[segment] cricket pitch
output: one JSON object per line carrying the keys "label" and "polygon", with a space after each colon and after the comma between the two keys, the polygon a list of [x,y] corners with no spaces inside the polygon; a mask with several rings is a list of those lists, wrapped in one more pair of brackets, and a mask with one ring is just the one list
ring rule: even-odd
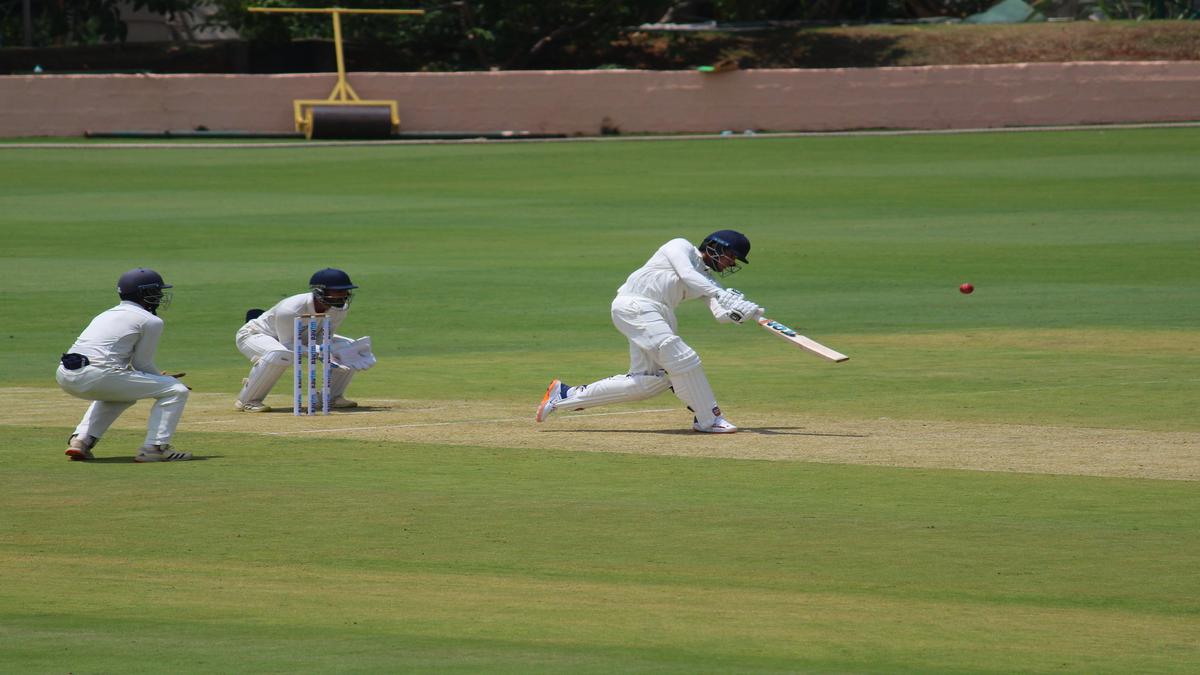
{"label": "cricket pitch", "polygon": [[[888,419],[835,419],[796,414],[738,414],[739,434],[708,435],[691,432],[687,411],[669,406],[671,399],[652,400],[640,406],[619,406],[575,413],[561,411],[542,424],[533,422],[535,404],[521,407],[487,402],[375,399],[359,399],[361,407],[324,416],[293,417],[290,407],[267,413],[245,414],[232,409],[232,394],[193,393],[178,431],[180,448],[204,454],[204,433],[214,431],[267,436],[319,436],[363,440],[501,448],[512,448],[760,460],[1176,480],[1200,480],[1200,433]],[[50,388],[0,388],[0,403],[9,413],[5,426],[63,427],[64,440],[87,403]],[[113,428],[125,430],[143,430],[149,402],[141,401],[122,416]]]}

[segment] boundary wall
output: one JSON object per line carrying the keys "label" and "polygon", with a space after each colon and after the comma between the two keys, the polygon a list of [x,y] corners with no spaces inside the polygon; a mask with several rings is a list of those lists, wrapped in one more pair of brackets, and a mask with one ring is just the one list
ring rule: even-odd
{"label": "boundary wall", "polygon": [[[451,131],[470,132],[520,131],[596,136],[604,130],[625,133],[715,133],[723,130],[824,131],[863,129],[957,129],[1017,126],[1200,121],[1200,61],[1183,62],[1096,62],[810,70],[748,70],[708,74],[692,71],[516,71],[444,73],[351,73],[348,79],[362,98],[399,100],[403,130],[415,132]],[[73,136],[90,132],[192,130],[270,132],[292,132],[292,99],[326,97],[335,82],[335,74],[199,75],[50,75],[0,76],[0,137]]]}

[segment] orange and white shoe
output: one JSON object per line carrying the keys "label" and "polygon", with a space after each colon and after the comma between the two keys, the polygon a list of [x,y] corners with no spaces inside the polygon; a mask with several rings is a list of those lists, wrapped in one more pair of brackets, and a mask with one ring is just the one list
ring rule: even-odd
{"label": "orange and white shoe", "polygon": [[72,435],[68,443],[68,447],[65,452],[66,456],[72,461],[84,461],[93,460],[92,448],[96,444],[96,439],[88,437],[89,440],[81,439],[76,435]]}
{"label": "orange and white shoe", "polygon": [[553,379],[549,385],[537,410],[535,418],[536,422],[541,423],[552,413],[557,409],[558,404],[562,402],[566,397],[566,393],[570,387],[557,379]]}

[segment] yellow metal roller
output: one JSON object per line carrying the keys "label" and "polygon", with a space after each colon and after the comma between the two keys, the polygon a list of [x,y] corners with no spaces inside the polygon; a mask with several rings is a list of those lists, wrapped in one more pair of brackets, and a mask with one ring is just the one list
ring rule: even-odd
{"label": "yellow metal roller", "polygon": [[424,15],[424,10],[406,9],[283,8],[264,7],[250,7],[247,11],[261,13],[328,14],[332,16],[337,68],[337,82],[328,99],[301,99],[293,101],[295,129],[305,134],[308,139],[332,139],[339,138],[368,139],[387,138],[399,129],[400,122],[397,102],[390,100],[362,100],[346,80],[342,41],[340,15],[348,14]]}

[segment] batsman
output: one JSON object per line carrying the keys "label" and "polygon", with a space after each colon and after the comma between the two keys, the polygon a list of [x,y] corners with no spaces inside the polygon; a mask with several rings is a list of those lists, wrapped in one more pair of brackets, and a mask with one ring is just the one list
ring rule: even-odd
{"label": "batsman", "polygon": [[[325,314],[330,317],[331,330],[336,332],[348,314],[355,286],[345,271],[333,268],[325,268],[313,274],[309,281],[310,291],[285,298],[266,311],[249,309],[246,322],[238,331],[234,340],[238,350],[251,361],[252,367],[235,402],[235,409],[245,412],[268,412],[272,409],[265,403],[265,398],[293,361],[294,319],[300,315]],[[330,353],[321,356],[332,364],[330,388],[330,409],[345,409],[357,407],[357,402],[345,398],[344,394],[355,372],[368,369],[376,363],[369,337],[351,339],[334,333]],[[319,343],[322,337],[318,335],[312,338]]]}
{"label": "batsman", "polygon": [[629,340],[630,366],[626,373],[581,386],[570,386],[557,379],[552,380],[537,410],[535,421],[541,423],[557,409],[581,410],[603,405],[647,399],[671,388],[694,414],[693,430],[705,433],[734,433],[738,428],[724,417],[702,367],[700,356],[678,336],[675,309],[684,300],[705,299],[715,319],[723,323],[755,323],[765,310],[733,290],[724,288],[713,278],[713,274],[725,277],[741,269],[739,263],[748,264],[749,239],[740,232],[726,229],[709,234],[697,247],[684,238],[673,239],[660,247],[641,268],[633,272],[619,289],[611,305],[611,315],[614,325]]}

